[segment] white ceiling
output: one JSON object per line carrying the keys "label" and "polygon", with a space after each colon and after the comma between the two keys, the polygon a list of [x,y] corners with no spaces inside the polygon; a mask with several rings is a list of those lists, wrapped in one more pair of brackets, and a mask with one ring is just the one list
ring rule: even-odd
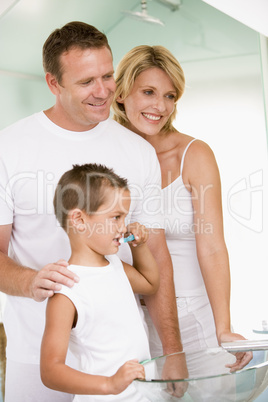
{"label": "white ceiling", "polygon": [[200,0],[183,0],[180,9],[173,12],[158,1],[148,0],[148,13],[164,22],[165,26],[155,25],[128,18],[121,14],[123,10],[141,11],[140,1],[135,0],[2,0],[14,5],[0,17],[0,70],[9,72],[43,77],[42,60],[42,45],[51,31],[73,20],[80,20],[96,26],[107,35],[114,54],[115,65],[126,52],[133,47],[140,44],[162,44],[168,48],[174,53],[181,63],[189,63],[206,59],[215,59],[231,57],[238,55],[249,55],[258,53],[258,36],[256,32]]}
{"label": "white ceiling", "polygon": [[254,2],[251,0],[202,0],[214,7],[239,21],[256,30],[267,37],[268,37],[268,26],[267,22],[268,10],[268,4],[267,0],[254,0]]}

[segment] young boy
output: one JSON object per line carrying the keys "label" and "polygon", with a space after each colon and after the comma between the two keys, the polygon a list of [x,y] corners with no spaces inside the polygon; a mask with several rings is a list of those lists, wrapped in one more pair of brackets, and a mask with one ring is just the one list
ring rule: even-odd
{"label": "young boy", "polygon": [[[155,294],[159,284],[158,267],[146,244],[148,233],[145,227],[137,223],[125,227],[125,219],[128,213],[131,201],[126,179],[119,177],[111,170],[102,165],[88,164],[75,166],[61,177],[55,192],[54,205],[56,216],[69,238],[72,251],[68,268],[80,277],[80,282],[69,288],[65,286],[56,294],[48,300],[46,318],[46,323],[41,350],[41,379],[47,387],[63,392],[79,395],[74,398],[78,401],[143,401],[146,399],[138,394],[132,382],[135,378],[144,379],[144,368],[137,362],[150,358],[149,346],[146,334],[133,293],[146,294]],[[128,230],[136,237],[130,244],[133,254],[133,267],[119,260],[116,254],[120,245],[120,240]],[[79,361],[79,371],[67,366],[65,362],[68,346]]]}

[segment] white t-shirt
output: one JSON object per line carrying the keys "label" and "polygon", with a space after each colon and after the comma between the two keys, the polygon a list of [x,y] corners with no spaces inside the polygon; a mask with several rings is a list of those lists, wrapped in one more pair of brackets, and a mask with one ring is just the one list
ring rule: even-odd
{"label": "white t-shirt", "polygon": [[[129,217],[130,221],[137,221],[151,227],[164,227],[160,214],[161,208],[161,177],[159,164],[153,147],[139,136],[126,129],[111,119],[104,121],[91,130],[84,132],[74,132],[63,129],[51,122],[42,111],[11,125],[0,132],[0,225],[13,224],[10,246],[10,256],[20,264],[31,268],[40,269],[45,265],[63,258],[68,260],[70,256],[70,247],[68,237],[56,220],[53,208],[54,192],[59,179],[64,172],[72,168],[72,164],[101,163],[114,170],[119,175],[128,179],[132,197]],[[39,363],[40,344],[44,327],[46,302],[38,303],[28,298],[8,296],[3,320],[8,339],[7,358],[26,363]],[[120,250],[120,258],[131,263],[128,245],[124,245]]]}
{"label": "white t-shirt", "polygon": [[[150,358],[149,343],[133,292],[120,259],[115,255],[108,255],[109,265],[102,267],[90,267],[71,265],[70,270],[76,273],[80,278],[80,282],[70,289],[64,286],[60,292],[69,298],[76,308],[78,315],[76,327],[72,329],[70,337],[70,349],[77,358],[79,370],[89,374],[110,376],[115,374],[119,368],[127,361],[133,359],[140,361]],[[74,401],[123,401],[128,402],[147,401],[136,390],[132,383],[125,391],[118,395],[82,396],[78,395]]]}

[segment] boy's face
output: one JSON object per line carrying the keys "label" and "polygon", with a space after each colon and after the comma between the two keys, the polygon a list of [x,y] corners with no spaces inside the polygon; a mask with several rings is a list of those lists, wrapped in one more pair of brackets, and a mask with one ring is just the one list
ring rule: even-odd
{"label": "boy's face", "polygon": [[87,215],[86,219],[87,235],[87,246],[93,251],[98,254],[103,255],[116,254],[120,245],[119,240],[127,230],[125,223],[125,219],[129,211],[131,199],[129,190],[106,188],[106,202],[92,215]]}

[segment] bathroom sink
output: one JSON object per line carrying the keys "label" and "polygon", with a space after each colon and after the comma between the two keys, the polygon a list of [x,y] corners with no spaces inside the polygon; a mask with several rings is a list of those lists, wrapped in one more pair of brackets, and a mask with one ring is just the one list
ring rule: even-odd
{"label": "bathroom sink", "polygon": [[[226,365],[231,364],[236,360],[233,353],[238,350],[230,351],[221,347],[201,350],[190,352],[184,352],[158,357],[142,362],[145,369],[146,377],[145,381],[135,380],[134,383],[138,391],[150,401],[155,402],[165,401],[206,402],[242,402],[253,401],[265,390],[268,385],[268,347],[251,347],[249,343],[248,350],[243,346],[241,350],[252,351],[253,358],[246,367],[239,371],[233,372]],[[183,363],[187,370],[180,374]],[[169,376],[164,375],[168,367],[169,369]],[[177,396],[171,395],[177,392]]]}

